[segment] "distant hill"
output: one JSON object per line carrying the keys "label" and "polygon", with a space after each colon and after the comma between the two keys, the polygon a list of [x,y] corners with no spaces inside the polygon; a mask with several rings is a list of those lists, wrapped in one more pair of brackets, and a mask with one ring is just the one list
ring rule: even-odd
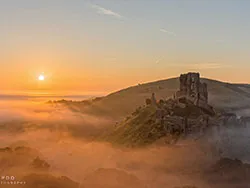
{"label": "distant hill", "polygon": [[[153,92],[155,93],[157,100],[170,97],[179,89],[179,78],[170,78],[172,79],[161,80],[143,84],[136,85],[110,94],[95,102],[91,105],[84,107],[79,104],[75,104],[71,108],[76,108],[96,114],[105,114],[105,115],[109,114],[115,117],[123,117],[129,114],[134,111],[137,107],[145,104],[145,99],[150,97]],[[226,83],[210,79],[202,78],[201,81],[207,83],[208,87],[209,97],[209,103],[213,106],[218,109],[223,109],[229,111],[236,111],[242,114],[250,109],[250,84],[236,84]]]}
{"label": "distant hill", "polygon": [[[68,101],[64,100],[63,104],[67,105],[68,108],[75,112],[89,113],[94,115],[110,117],[110,118],[118,120],[125,117],[135,111],[137,107],[144,105],[147,98],[150,98],[152,93],[154,92],[157,100],[164,99],[172,96],[179,88],[179,77],[177,78],[173,78],[151,82],[129,87],[113,93],[103,97],[99,97],[95,99],[81,101],[81,102]],[[209,100],[209,104],[212,105],[215,109],[224,110],[228,112],[235,112],[241,115],[246,115],[250,114],[250,84],[234,84],[222,82],[205,78],[202,78],[201,81],[207,83],[208,88]]]}

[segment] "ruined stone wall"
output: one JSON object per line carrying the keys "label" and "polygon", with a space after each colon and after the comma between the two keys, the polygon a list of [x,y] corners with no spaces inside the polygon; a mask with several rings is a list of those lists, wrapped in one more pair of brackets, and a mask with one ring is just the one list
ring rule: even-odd
{"label": "ruined stone wall", "polygon": [[205,83],[201,83],[200,80],[200,74],[198,73],[189,73],[187,74],[182,74],[179,79],[180,81],[180,90],[176,93],[176,97],[178,98],[181,97],[185,97],[190,100],[197,105],[199,105],[200,102],[205,103],[203,102],[207,103],[208,99],[208,95],[207,86]]}
{"label": "ruined stone wall", "polygon": [[207,84],[205,83],[201,83],[199,88],[200,96],[200,100],[204,101],[204,102],[208,103],[208,95]]}

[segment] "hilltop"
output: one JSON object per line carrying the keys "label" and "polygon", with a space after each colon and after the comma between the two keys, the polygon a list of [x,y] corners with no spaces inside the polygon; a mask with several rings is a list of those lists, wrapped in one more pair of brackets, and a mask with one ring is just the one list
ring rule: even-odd
{"label": "hilltop", "polygon": [[[162,80],[143,84],[131,87],[112,93],[104,98],[96,104],[96,106],[103,107],[108,106],[114,110],[122,114],[129,113],[134,110],[145,102],[145,99],[152,95],[150,94],[154,92],[158,99],[171,97],[174,93],[179,87],[179,78],[172,78],[170,79]],[[204,78],[200,80],[208,85],[208,91],[209,95],[208,102],[210,104],[216,108],[231,110],[239,110],[247,108],[250,108],[250,105],[246,104],[250,102],[250,85],[238,84],[232,84]]]}
{"label": "hilltop", "polygon": [[[153,92],[158,99],[165,99],[171,97],[179,87],[179,77],[173,78],[151,82],[129,87],[115,92],[103,97],[99,98],[96,100],[77,102],[71,102],[63,101],[71,110],[78,112],[90,113],[96,115],[101,115],[108,116],[114,118],[118,120],[123,118],[127,116],[133,112],[136,108],[145,104],[145,100],[150,97]],[[222,82],[205,78],[201,78],[201,82],[206,83],[208,87],[208,103],[216,109],[224,110],[229,111],[236,112],[240,114],[246,114],[250,107],[250,84],[234,84]]]}
{"label": "hilltop", "polygon": [[[129,116],[112,130],[112,129],[104,135],[104,138],[114,144],[121,144],[127,146],[141,146],[153,143],[154,142],[163,137],[169,141],[170,143],[177,140],[180,136],[184,136],[197,134],[202,134],[211,127],[229,126],[229,125],[241,127],[246,126],[249,122],[248,118],[243,116],[238,118],[233,112],[228,113],[228,109],[219,107],[215,108],[209,104],[208,99],[209,96],[207,83],[201,82],[200,75],[199,73],[189,73],[180,75],[179,80],[179,89],[175,91],[172,97],[159,99],[155,97],[155,93],[152,93],[151,98],[147,98],[144,105],[139,107]],[[231,88],[237,92],[241,89]],[[224,86],[228,88],[233,86]],[[245,95],[248,97],[246,92]]]}

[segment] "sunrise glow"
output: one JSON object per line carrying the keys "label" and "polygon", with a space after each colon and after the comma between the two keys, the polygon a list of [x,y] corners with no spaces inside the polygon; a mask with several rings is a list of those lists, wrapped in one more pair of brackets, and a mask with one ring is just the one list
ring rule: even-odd
{"label": "sunrise glow", "polygon": [[38,79],[39,81],[43,81],[45,79],[44,75],[39,75]]}

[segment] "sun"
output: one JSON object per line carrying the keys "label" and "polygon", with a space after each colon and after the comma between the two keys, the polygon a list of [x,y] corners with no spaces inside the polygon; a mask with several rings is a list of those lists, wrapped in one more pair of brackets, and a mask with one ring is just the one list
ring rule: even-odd
{"label": "sun", "polygon": [[42,75],[39,75],[38,79],[39,81],[43,81],[45,78],[45,76],[41,74]]}

